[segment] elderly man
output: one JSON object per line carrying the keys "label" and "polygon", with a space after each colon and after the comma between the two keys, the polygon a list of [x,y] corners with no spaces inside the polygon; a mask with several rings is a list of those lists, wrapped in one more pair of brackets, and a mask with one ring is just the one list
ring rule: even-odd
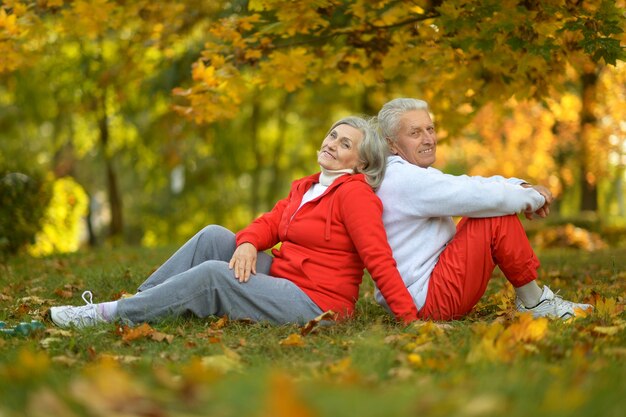
{"label": "elderly man", "polygon": [[[435,162],[437,142],[435,127],[429,114],[427,103],[421,100],[401,98],[386,103],[377,115],[382,137],[388,144],[391,154],[388,159],[385,177],[377,193],[384,205],[383,220],[390,244],[401,275],[419,310],[419,316],[425,319],[450,320],[462,317],[475,306],[484,293],[495,266],[499,267],[517,292],[516,306],[519,311],[532,313],[534,317],[548,316],[566,319],[575,315],[576,309],[592,309],[591,305],[573,303],[557,296],[546,286],[540,288],[536,282],[539,262],[530,245],[522,225],[516,214],[523,213],[529,219],[534,215],[547,217],[553,197],[547,188],[528,184],[522,180],[514,178],[447,175],[430,166]],[[451,216],[464,216],[456,228]],[[384,299],[377,292],[376,299],[384,305]]]}

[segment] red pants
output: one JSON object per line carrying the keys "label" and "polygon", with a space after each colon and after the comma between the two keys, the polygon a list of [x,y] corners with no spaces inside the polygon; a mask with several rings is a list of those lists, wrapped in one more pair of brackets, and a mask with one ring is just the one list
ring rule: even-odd
{"label": "red pants", "polygon": [[457,319],[468,313],[478,302],[484,293],[496,265],[498,265],[508,280],[515,287],[523,286],[537,278],[537,270],[540,264],[530,245],[523,226],[516,215],[486,218],[463,218],[457,226],[456,235],[442,253],[430,279],[427,296],[424,307],[419,311],[419,316],[424,319],[445,320]]}

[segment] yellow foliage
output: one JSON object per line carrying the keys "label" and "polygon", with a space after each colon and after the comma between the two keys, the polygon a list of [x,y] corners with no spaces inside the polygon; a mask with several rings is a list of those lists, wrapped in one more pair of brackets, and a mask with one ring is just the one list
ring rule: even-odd
{"label": "yellow foliage", "polygon": [[16,14],[12,14],[8,15],[4,9],[0,7],[0,33],[5,32],[10,36],[14,36],[19,34],[19,29],[17,25],[17,18]]}
{"label": "yellow foliage", "polygon": [[46,7],[52,8],[53,7],[62,7],[64,3],[64,0],[46,0]]}
{"label": "yellow foliage", "polygon": [[[66,21],[65,28],[79,36],[86,36],[92,39],[95,39],[102,34],[109,28],[114,27],[120,23],[114,17],[116,10],[115,4],[106,0],[78,0],[71,3],[71,8],[62,11]],[[122,12],[118,8],[117,12]]]}
{"label": "yellow foliage", "polygon": [[540,318],[534,319],[530,313],[518,315],[518,318],[507,327],[499,322],[495,322],[490,325],[479,323],[474,326],[474,331],[480,336],[480,340],[474,344],[467,358],[467,362],[474,363],[480,361],[503,362],[511,362],[517,357],[532,352],[536,351],[535,343],[542,340],[547,333],[548,318]]}
{"label": "yellow foliage", "polygon": [[73,252],[79,249],[82,220],[87,213],[88,198],[82,187],[70,177],[63,177],[55,181],[52,188],[52,197],[44,217],[44,221],[41,231],[36,235],[35,243],[28,248],[28,252],[34,256],[43,256],[55,253],[64,253]]}
{"label": "yellow foliage", "polygon": [[604,249],[609,247],[598,234],[575,226],[572,224],[567,224],[562,226],[546,228],[539,231],[533,238],[533,244],[538,247],[542,248],[559,247],[568,247],[592,251]]}
{"label": "yellow foliage", "polygon": [[306,48],[299,47],[291,49],[285,52],[280,51],[276,51],[270,54],[267,61],[262,62],[260,66],[261,71],[260,82],[277,88],[281,88],[289,92],[292,92],[301,87],[307,79],[313,79],[316,77],[314,67],[314,57],[308,53]]}
{"label": "yellow foliage", "polygon": [[615,298],[600,298],[596,301],[595,310],[596,315],[605,319],[610,319],[616,317],[624,311],[624,305],[618,304]]}

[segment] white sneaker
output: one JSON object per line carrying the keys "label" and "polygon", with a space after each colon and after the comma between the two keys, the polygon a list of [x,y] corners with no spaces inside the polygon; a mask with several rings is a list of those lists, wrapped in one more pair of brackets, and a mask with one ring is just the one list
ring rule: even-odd
{"label": "white sneaker", "polygon": [[535,318],[540,317],[557,317],[565,320],[575,316],[576,315],[575,310],[577,308],[584,310],[590,311],[594,309],[593,305],[572,302],[563,299],[551,291],[549,287],[545,286],[543,288],[543,292],[537,305],[530,308],[525,307],[518,297],[515,302],[517,310],[520,312],[530,312]]}
{"label": "white sneaker", "polygon": [[85,306],[68,306],[52,307],[50,310],[50,317],[55,325],[62,328],[66,328],[73,326],[80,328],[88,327],[107,322],[97,310],[97,305],[92,303],[92,295],[91,291],[86,291],[81,295],[86,304]]}

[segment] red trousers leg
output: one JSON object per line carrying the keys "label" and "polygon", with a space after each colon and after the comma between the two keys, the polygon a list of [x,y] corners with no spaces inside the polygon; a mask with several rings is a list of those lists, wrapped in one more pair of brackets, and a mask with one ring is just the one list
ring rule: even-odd
{"label": "red trousers leg", "polygon": [[419,312],[420,317],[425,319],[446,320],[457,319],[468,313],[478,302],[484,293],[495,266],[499,266],[505,276],[514,287],[519,287],[537,279],[537,270],[540,264],[531,246],[521,223],[516,215],[486,218],[465,218],[458,224],[455,236],[442,253],[430,279],[425,305]]}

